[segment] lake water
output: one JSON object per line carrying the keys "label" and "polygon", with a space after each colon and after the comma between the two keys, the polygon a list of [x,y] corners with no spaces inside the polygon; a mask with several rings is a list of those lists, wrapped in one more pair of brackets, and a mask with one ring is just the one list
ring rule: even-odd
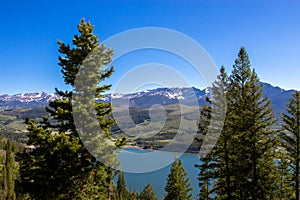
{"label": "lake water", "polygon": [[118,157],[121,163],[120,168],[124,172],[125,180],[126,178],[127,187],[133,191],[135,187],[139,193],[149,182],[152,185],[159,199],[163,199],[163,195],[166,193],[164,189],[166,185],[167,176],[170,172],[171,164],[177,156],[181,160],[185,169],[188,173],[193,191],[192,190],[193,199],[197,199],[197,195],[199,192],[199,188],[197,178],[199,171],[198,169],[194,167],[195,164],[199,164],[199,156],[194,154],[180,154],[173,152],[152,151],[144,150],[133,148],[125,148],[119,155]]}

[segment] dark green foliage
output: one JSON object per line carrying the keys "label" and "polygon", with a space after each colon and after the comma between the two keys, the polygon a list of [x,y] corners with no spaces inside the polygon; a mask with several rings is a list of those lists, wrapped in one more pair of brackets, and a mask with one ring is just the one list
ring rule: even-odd
{"label": "dark green foliage", "polygon": [[124,177],[124,173],[121,171],[119,171],[118,174],[117,188],[117,195],[118,199],[122,199],[126,200],[124,199],[129,199],[130,195],[130,194],[126,187],[126,182]]}
{"label": "dark green foliage", "polygon": [[5,150],[5,156],[0,154],[0,159],[1,157],[0,164],[0,200],[5,199],[12,200],[16,199],[15,186],[15,181],[17,177],[17,168],[16,164],[14,160],[15,144],[13,143],[9,140],[1,140],[2,146],[1,144],[3,150]]}
{"label": "dark green foliage", "polygon": [[299,200],[299,182],[300,176],[299,178],[300,168],[299,166],[300,162],[300,92],[296,91],[292,96],[289,103],[288,102],[287,107],[286,109],[288,113],[286,114],[282,114],[282,119],[283,121],[282,126],[283,130],[280,134],[280,135],[282,139],[282,143],[285,148],[287,152],[287,158],[290,162],[289,168],[290,167],[293,175],[294,191],[296,199]]}
{"label": "dark green foliage", "polygon": [[78,188],[79,198],[82,199],[91,199],[106,200],[107,198],[107,188],[111,187],[110,181],[108,181],[110,178],[105,167],[101,164],[96,164],[98,165],[94,170],[89,173],[87,177],[85,177],[85,183],[83,187],[84,188]]}
{"label": "dark green foliage", "polygon": [[249,58],[244,48],[241,48],[231,74],[229,84],[229,90],[227,94],[228,104],[228,112],[227,117],[229,130],[233,136],[230,145],[233,150],[231,154],[232,175],[233,179],[231,182],[233,186],[232,193],[239,198],[264,199],[272,199],[272,195],[274,190],[274,180],[273,176],[275,167],[274,164],[274,152],[277,145],[276,141],[276,132],[270,128],[275,122],[269,100],[262,97],[262,87],[259,83],[259,80],[254,70],[251,72]]}
{"label": "dark green foliage", "polygon": [[139,200],[157,200],[157,197],[150,183],[148,183],[145,187],[140,193],[139,198]]}
{"label": "dark green foliage", "polygon": [[[223,68],[222,67],[219,79],[219,83],[223,83],[226,95],[227,109],[222,132],[217,143],[214,148],[203,161],[205,161],[199,167],[201,171],[199,175],[200,185],[202,188],[201,193],[204,194],[205,184],[209,184],[212,179],[214,180],[212,187],[213,193],[220,199],[273,199],[274,195],[276,171],[274,160],[275,156],[274,152],[277,145],[276,131],[272,130],[271,127],[275,122],[269,100],[262,97],[262,87],[254,70],[250,70],[250,62],[247,54],[244,48],[241,48],[237,58],[235,62],[231,76],[227,79]],[[199,127],[200,131],[204,134],[207,129],[207,119],[209,119],[209,115],[204,113],[210,113],[211,111],[205,107],[202,123],[203,127]]]}
{"label": "dark green foliage", "polygon": [[293,181],[292,170],[291,166],[290,161],[283,149],[280,148],[276,151],[278,151],[277,155],[276,176],[279,176],[275,179],[276,181],[276,188],[274,191],[275,195],[275,199],[281,199],[286,200],[295,199],[294,185]]}
{"label": "dark green foliage", "polygon": [[138,200],[138,194],[135,188],[134,191],[130,194],[130,198],[128,199],[133,200]]}
{"label": "dark green foliage", "polygon": [[5,165],[6,169],[6,173],[7,191],[6,198],[9,199],[15,199],[15,189],[14,184],[15,180],[14,180],[16,175],[15,173],[15,169],[16,171],[14,164],[15,166],[14,158],[12,154],[12,148],[11,143],[8,139],[7,143],[6,152],[6,163]]}
{"label": "dark green foliage", "polygon": [[[77,99],[74,100],[73,95],[84,92],[84,88],[76,87],[75,82],[76,76],[81,68],[85,69],[82,62],[92,62],[87,57],[91,52],[96,52],[98,56],[93,64],[87,66],[94,69],[89,71],[90,79],[86,78],[86,87],[88,87],[88,81],[97,81],[93,95],[84,106],[81,111],[85,114],[81,119],[83,122],[87,120],[92,110],[92,114],[96,109],[97,121],[90,126],[95,130],[100,126],[103,131],[102,137],[109,136],[110,128],[115,122],[109,117],[111,113],[111,104],[99,103],[95,102],[94,98],[101,96],[101,93],[109,89],[110,85],[99,86],[99,83],[110,76],[113,71],[113,67],[103,68],[111,63],[112,50],[107,50],[105,46],[100,44],[97,36],[93,34],[93,25],[82,20],[78,26],[79,35],[75,35],[73,41],[73,46],[67,45],[59,41],[59,51],[63,56],[59,57],[59,64],[62,68],[65,83],[72,85],[73,91],[61,91],[56,89],[57,94],[61,97],[50,103],[46,110],[51,117],[44,117],[40,124],[32,120],[27,120],[29,135],[28,145],[35,147],[32,149],[26,149],[23,153],[19,155],[20,166],[21,186],[22,192],[30,194],[31,198],[41,199],[110,199],[113,195],[113,170],[97,161],[95,157],[88,150],[81,140],[80,135],[76,128],[73,117],[74,113],[72,102],[77,102]],[[98,142],[96,145],[106,145]]]}
{"label": "dark green foliage", "polygon": [[208,180],[204,180],[200,190],[199,196],[199,200],[211,200],[212,198],[210,196],[210,191],[209,187]]}
{"label": "dark green foliage", "polygon": [[192,199],[192,194],[191,196],[190,191],[193,189],[190,187],[190,183],[188,175],[183,166],[181,160],[177,159],[172,164],[170,173],[167,178],[167,183],[165,189],[166,193],[164,197],[164,200],[188,200]]}
{"label": "dark green foliage", "polygon": [[[213,94],[211,99],[207,98],[207,105],[203,106],[201,113],[201,117],[200,121],[198,125],[200,134],[201,134],[202,138],[196,138],[200,141],[201,149],[200,156],[202,152],[207,154],[201,156],[201,164],[195,166],[199,168],[200,172],[198,177],[200,190],[199,195],[199,199],[210,199],[212,194],[217,190],[222,188],[230,193],[225,184],[220,187],[213,185],[213,181],[217,178],[220,180],[226,178],[226,174],[228,173],[228,164],[229,146],[228,148],[229,135],[226,131],[226,99],[225,95],[227,84],[228,78],[226,73],[224,67],[221,67],[220,73],[216,81],[213,85]],[[208,133],[214,137],[219,137],[219,138],[213,149],[208,153],[206,149],[210,142],[204,143],[203,139],[208,137]],[[221,170],[227,171],[221,177]],[[220,159],[221,156],[224,159]]]}
{"label": "dark green foliage", "polygon": [[149,110],[145,109],[143,109],[135,107],[130,107],[129,110],[129,112],[133,122],[136,124],[142,123],[148,120],[150,120],[149,114]]}
{"label": "dark green foliage", "polygon": [[199,193],[199,200],[210,200],[211,198],[211,194],[213,194],[212,185],[213,187],[213,182],[217,176],[216,175],[217,162],[213,160],[212,156],[215,156],[211,153],[209,153],[206,157],[202,158],[201,159],[201,164],[194,167],[198,167],[200,171],[198,177],[200,190]]}
{"label": "dark green foliage", "polygon": [[2,110],[1,114],[9,116],[15,116],[17,120],[23,120],[23,121],[27,118],[36,119],[34,118],[39,118],[44,115],[47,115],[47,112],[46,112],[44,107],[42,106],[38,107],[31,107],[33,108],[25,107],[20,107],[3,111]]}

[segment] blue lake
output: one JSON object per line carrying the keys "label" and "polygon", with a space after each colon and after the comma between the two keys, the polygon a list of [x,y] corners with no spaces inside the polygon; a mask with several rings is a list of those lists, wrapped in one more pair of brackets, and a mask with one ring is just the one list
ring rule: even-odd
{"label": "blue lake", "polygon": [[199,156],[194,154],[181,154],[173,152],[153,151],[144,150],[133,148],[125,148],[118,156],[121,163],[120,168],[123,172],[126,180],[127,186],[132,192],[135,188],[139,193],[149,182],[152,185],[159,199],[163,199],[163,195],[166,193],[164,189],[166,184],[167,176],[170,172],[171,164],[177,156],[181,160],[185,169],[188,173],[193,191],[192,190],[193,199],[197,199],[197,195],[199,192],[199,188],[197,178],[199,171],[198,169],[194,167],[195,164],[199,164]]}

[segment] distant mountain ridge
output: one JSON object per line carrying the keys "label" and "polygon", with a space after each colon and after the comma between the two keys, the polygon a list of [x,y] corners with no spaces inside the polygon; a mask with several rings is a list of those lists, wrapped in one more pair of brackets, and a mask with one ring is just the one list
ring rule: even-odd
{"label": "distant mountain ridge", "polygon": [[271,107],[273,108],[273,112],[274,112],[276,116],[280,117],[281,113],[287,112],[286,111],[286,105],[289,101],[292,95],[296,90],[285,90],[277,86],[272,86],[271,84],[267,83],[263,83],[263,97],[268,96],[268,97],[272,102]]}
{"label": "distant mountain ridge", "polygon": [[44,106],[48,105],[49,101],[51,101],[57,98],[58,96],[54,94],[50,94],[43,92],[34,92],[36,93],[31,93],[19,94],[11,95],[3,94],[5,95],[0,95],[0,108],[6,108],[25,107],[35,107]]}
{"label": "distant mountain ridge", "polygon": [[98,100],[108,102],[112,101],[113,105],[118,107],[126,104],[132,107],[149,108],[155,104],[159,104],[163,106],[167,105],[176,104],[180,103],[189,106],[195,106],[199,103],[202,106],[205,102],[205,97],[211,93],[209,87],[203,90],[193,87],[188,88],[160,88],[143,91],[130,94],[109,94],[104,96],[104,98]]}
{"label": "distant mountain ridge", "polygon": [[[149,108],[155,104],[166,105],[176,104],[180,103],[189,106],[203,105],[207,96],[211,95],[210,87],[202,90],[194,87],[190,87],[188,88],[160,88],[144,91],[128,94],[107,94],[103,96],[105,97],[97,100],[107,102],[113,101],[114,106],[128,105],[134,107]],[[48,94],[44,92],[38,92],[36,93],[31,93],[11,95],[0,95],[0,109],[22,107],[33,107],[46,106],[51,101],[59,97],[55,94]],[[274,113],[278,116],[285,111],[285,106],[288,102],[292,94],[296,90],[285,90],[279,87],[275,87],[268,83],[262,83],[264,90],[263,96],[268,96],[272,102],[272,106]]]}

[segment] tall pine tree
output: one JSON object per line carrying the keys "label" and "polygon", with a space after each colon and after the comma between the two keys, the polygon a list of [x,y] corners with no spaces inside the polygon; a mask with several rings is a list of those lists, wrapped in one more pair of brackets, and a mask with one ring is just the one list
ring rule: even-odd
{"label": "tall pine tree", "polygon": [[[276,171],[274,160],[275,160],[275,151],[278,141],[276,131],[270,128],[275,122],[269,100],[262,96],[262,86],[254,70],[251,70],[249,58],[244,48],[241,48],[237,58],[233,67],[233,70],[228,80],[223,69],[220,76],[224,86],[226,97],[226,115],[222,132],[217,143],[214,148],[203,161],[205,161],[200,167],[200,173],[199,175],[200,185],[213,178],[212,192],[220,199],[272,199],[274,196],[275,183]],[[200,130],[206,130],[204,125]]]}
{"label": "tall pine tree", "polygon": [[[226,102],[227,104],[226,95],[226,90],[228,78],[224,67],[222,66],[219,74],[212,88],[212,96],[207,99],[207,105],[203,106],[201,112],[201,116],[199,124],[199,131],[202,136],[206,138],[210,133],[219,137],[217,142],[212,150],[205,156],[200,157],[201,164],[195,166],[199,168],[200,172],[198,176],[199,184],[200,188],[199,199],[209,199],[218,190],[224,190],[230,194],[230,187],[227,176],[229,167],[229,145],[228,143],[230,135],[226,131]],[[216,178],[220,179],[219,180],[219,184],[223,180],[221,187],[214,185]],[[201,143],[201,148],[202,150],[203,143]],[[220,173],[223,171],[225,173]]]}
{"label": "tall pine tree", "polygon": [[[32,145],[36,148],[32,150],[26,150],[19,155],[20,165],[20,173],[23,192],[29,193],[33,199],[69,199],[80,198],[85,191],[94,191],[97,195],[101,194],[101,199],[111,199],[113,192],[113,169],[102,164],[91,154],[80,139],[80,134],[76,128],[74,121],[74,111],[71,105],[77,101],[72,98],[74,94],[82,93],[85,88],[76,87],[76,77],[79,71],[87,66],[93,69],[89,73],[91,79],[87,77],[86,82],[87,88],[89,83],[93,84],[94,93],[93,98],[88,101],[89,108],[83,107],[81,110],[88,118],[92,109],[97,114],[98,124],[91,124],[94,131],[100,126],[102,130],[101,137],[108,137],[110,128],[114,124],[114,120],[109,117],[111,113],[111,103],[95,102],[94,97],[101,97],[101,93],[109,89],[111,85],[105,85],[99,86],[100,82],[111,76],[114,70],[113,67],[106,67],[110,64],[113,51],[100,44],[97,36],[93,34],[94,27],[83,19],[78,26],[79,35],[75,35],[71,46],[59,41],[59,51],[62,55],[59,59],[59,64],[62,68],[62,72],[65,83],[71,86],[74,91],[61,91],[56,88],[56,93],[61,97],[49,103],[48,112],[50,117],[44,117],[42,121],[38,123],[32,120],[27,120],[29,135],[28,145]],[[91,65],[91,58],[86,61],[87,57],[94,52],[96,52],[97,57]],[[98,187],[98,190],[91,190],[92,184],[96,182],[103,187]],[[90,177],[91,173],[96,171],[97,177],[106,177],[105,180],[97,178]],[[93,145],[103,148],[101,141],[93,141]],[[89,62],[86,66],[82,65],[84,61]],[[92,131],[92,137],[96,135]]]}
{"label": "tall pine tree", "polygon": [[122,200],[129,199],[130,195],[130,194],[126,186],[126,182],[125,180],[124,173],[121,171],[118,172],[117,190],[117,195],[118,199]]}
{"label": "tall pine tree", "polygon": [[271,103],[268,99],[262,96],[262,86],[254,70],[250,69],[250,61],[244,48],[241,48],[239,52],[238,57],[235,62],[229,82],[229,89],[227,93],[228,105],[227,123],[229,130],[233,136],[231,140],[231,145],[233,149],[231,153],[232,165],[231,175],[234,177],[232,194],[243,199],[272,199],[274,190],[274,180],[275,166],[274,161],[275,157],[274,153],[277,145],[276,131],[271,129],[271,126],[274,125],[275,121],[270,105]]}
{"label": "tall pine tree", "polygon": [[296,199],[299,200],[299,183],[300,179],[299,175],[300,171],[300,165],[299,167],[300,161],[300,92],[296,91],[292,96],[289,103],[288,104],[286,110],[287,110],[287,114],[282,114],[282,122],[283,120],[282,126],[283,130],[280,135],[282,139],[282,143],[285,148],[287,152],[288,160],[290,161],[290,165],[292,173],[293,173],[294,191]]}

